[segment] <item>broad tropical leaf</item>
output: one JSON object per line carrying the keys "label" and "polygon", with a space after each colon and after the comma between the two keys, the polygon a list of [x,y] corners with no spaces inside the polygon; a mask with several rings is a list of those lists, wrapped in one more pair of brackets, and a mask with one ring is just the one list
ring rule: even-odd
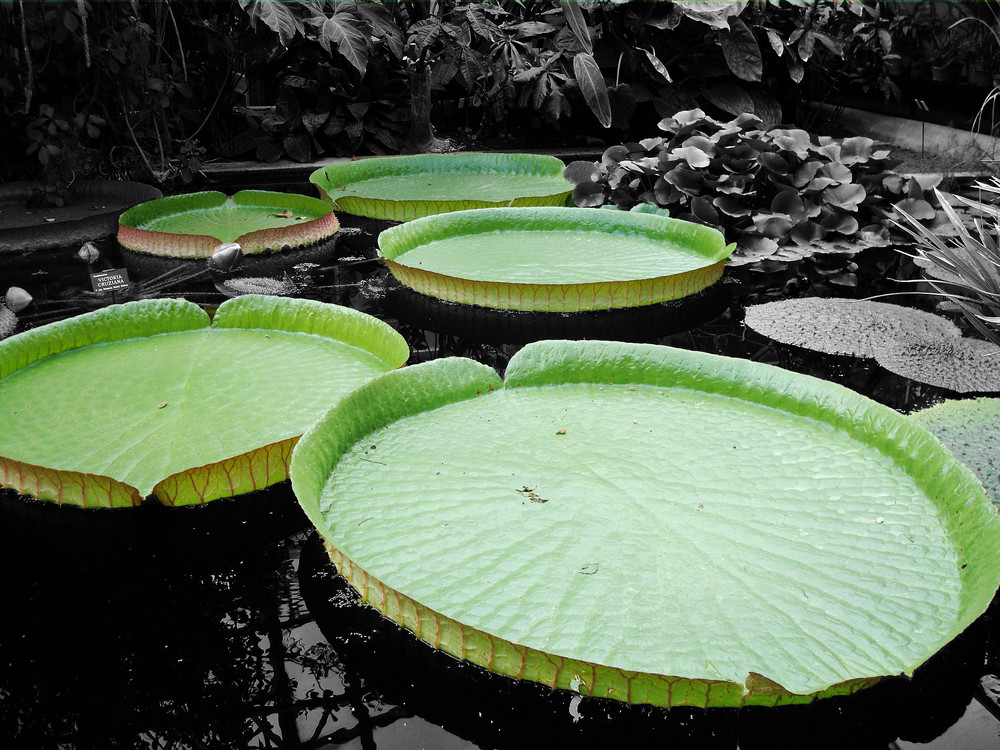
{"label": "broad tropical leaf", "polygon": [[580,4],[574,1],[561,0],[560,5],[562,9],[568,25],[572,31],[575,38],[582,47],[587,54],[593,53],[593,48],[588,27]]}
{"label": "broad tropical leaf", "polygon": [[729,30],[721,32],[719,39],[729,69],[739,78],[746,81],[756,82],[761,80],[763,70],[761,52],[753,33],[741,19],[732,15],[729,19]]}
{"label": "broad tropical leaf", "polygon": [[380,3],[360,2],[355,4],[357,10],[370,24],[374,36],[383,39],[392,53],[397,59],[402,57],[404,45],[403,33],[393,20],[391,14],[385,6]]}
{"label": "broad tropical leaf", "polygon": [[746,5],[747,0],[675,0],[675,5],[684,15],[714,28],[726,29],[730,18],[739,15]]}
{"label": "broad tropical leaf", "polygon": [[612,116],[607,87],[602,73],[598,64],[591,53],[581,53],[574,56],[573,61],[573,68],[577,82],[586,101],[602,126],[611,127]]}
{"label": "broad tropical leaf", "polygon": [[318,41],[327,52],[331,51],[332,45],[363,76],[367,67],[369,51],[369,36],[366,22],[360,17],[346,8],[339,8],[331,17],[316,19]]}
{"label": "broad tropical leaf", "polygon": [[249,14],[252,24],[260,20],[278,35],[280,44],[287,48],[297,34],[303,33],[303,25],[301,21],[285,3],[266,0],[240,0],[240,6]]}

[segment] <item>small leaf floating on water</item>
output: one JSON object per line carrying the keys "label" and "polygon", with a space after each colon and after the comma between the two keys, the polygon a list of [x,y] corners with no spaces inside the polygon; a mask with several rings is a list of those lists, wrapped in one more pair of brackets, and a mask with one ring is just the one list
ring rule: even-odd
{"label": "small leaf floating on water", "polygon": [[211,257],[208,264],[214,269],[226,272],[231,270],[237,266],[241,261],[243,257],[243,252],[241,247],[238,243],[232,242],[226,242],[216,246]]}
{"label": "small leaf floating on water", "polygon": [[98,260],[100,256],[100,252],[92,242],[86,242],[79,250],[76,256],[88,264],[88,265],[93,263]]}
{"label": "small leaf floating on water", "polygon": [[16,286],[11,286],[7,291],[4,300],[5,305],[11,312],[15,313],[19,312],[29,305],[33,300],[32,296],[24,289]]}
{"label": "small leaf floating on water", "polygon": [[158,409],[162,409],[166,407],[168,404],[169,403],[165,401],[160,403],[159,402]]}

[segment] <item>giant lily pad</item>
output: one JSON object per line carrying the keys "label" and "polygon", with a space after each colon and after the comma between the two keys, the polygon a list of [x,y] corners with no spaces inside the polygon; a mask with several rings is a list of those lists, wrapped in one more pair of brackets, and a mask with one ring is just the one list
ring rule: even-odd
{"label": "giant lily pad", "polygon": [[23,333],[0,342],[0,483],[36,498],[90,507],[130,506],[151,494],[172,505],[199,503],[260,489],[285,478],[292,446],[325,406],[367,380],[404,363],[409,353],[403,339],[384,323],[362,313],[312,301],[248,296],[221,305],[211,325],[207,314],[194,304],[176,299],[150,300],[115,306]]}
{"label": "giant lily pad", "polygon": [[337,231],[339,224],[329,205],[320,200],[302,195],[249,190],[238,192],[232,197],[213,191],[174,196],[146,202],[127,211],[120,217],[118,239],[121,245],[129,250],[176,258],[208,258],[221,242],[237,242],[246,254],[257,254],[289,247],[310,245],[329,238]]}
{"label": "giant lily pad", "polygon": [[383,157],[332,164],[315,171],[309,178],[333,206],[348,213],[376,219],[404,221],[439,213],[476,208],[520,206],[565,206],[573,187],[563,176],[565,165],[556,157],[525,154],[491,154],[467,153]]}
{"label": "giant lily pad", "polygon": [[669,706],[772,705],[853,692],[888,674],[910,673],[985,611],[1000,583],[1000,520],[975,477],[926,432],[904,416],[841,387],[759,363],[649,345],[551,341],[528,345],[510,360],[504,383],[485,366],[458,357],[419,365],[377,378],[336,405],[300,440],[292,459],[291,478],[296,497],[326,540],[331,560],[368,603],[436,647],[505,675],[597,696]]}
{"label": "giant lily pad", "polygon": [[428,217],[386,230],[379,237],[379,251],[397,280],[416,291],[443,300],[497,309],[566,312],[636,307],[680,298],[704,289],[721,278],[730,249],[719,231],[697,224],[646,213],[546,207],[509,209],[481,209]]}

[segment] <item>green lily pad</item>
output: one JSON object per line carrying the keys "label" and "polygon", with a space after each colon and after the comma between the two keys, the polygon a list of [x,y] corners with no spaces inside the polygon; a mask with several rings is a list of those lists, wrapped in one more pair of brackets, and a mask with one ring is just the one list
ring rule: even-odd
{"label": "green lily pad", "polygon": [[931,432],[964,464],[976,474],[995,504],[1000,504],[1000,449],[997,442],[997,433],[1000,426],[1000,398],[979,398],[964,400],[948,400],[929,408],[911,414],[910,418]]}
{"label": "green lily pad", "polygon": [[528,154],[467,153],[382,157],[332,164],[315,171],[309,179],[336,209],[352,214],[377,219],[403,221],[436,214],[466,209],[517,206],[565,206],[573,187],[563,176],[565,165],[556,157]]}
{"label": "green lily pad", "polygon": [[174,196],[146,202],[126,211],[119,219],[118,241],[124,247],[133,251],[178,258],[208,258],[221,242],[237,242],[246,254],[257,254],[289,247],[310,245],[333,236],[340,226],[329,205],[323,201],[302,195],[249,190],[238,192],[232,197],[213,191]]}
{"label": "green lily pad", "polygon": [[260,489],[287,477],[288,460],[296,440],[331,401],[405,361],[409,352],[401,336],[379,320],[351,310],[312,301],[246,296],[221,304],[212,322],[197,305],[177,299],[148,300],[115,306],[16,335],[0,343],[0,484],[40,499],[92,507],[131,506],[150,494],[171,505],[199,503]]}
{"label": "green lily pad", "polygon": [[514,355],[502,382],[491,369],[462,358],[440,360],[384,375],[346,397],[309,430],[295,449],[290,473],[297,498],[320,532],[339,571],[369,604],[436,647],[505,675],[597,696],[668,706],[776,705],[855,691],[886,675],[910,673],[986,611],[1000,580],[1000,520],[975,477],[930,435],[907,418],[842,387],[758,363],[657,346],[603,342],[539,342]]}
{"label": "green lily pad", "polygon": [[527,208],[480,209],[427,217],[386,230],[379,237],[379,252],[395,277],[405,286],[438,299],[498,309],[564,312],[610,309],[647,305],[685,297],[709,286],[721,277],[730,249],[720,232],[702,225],[646,213],[569,208]]}

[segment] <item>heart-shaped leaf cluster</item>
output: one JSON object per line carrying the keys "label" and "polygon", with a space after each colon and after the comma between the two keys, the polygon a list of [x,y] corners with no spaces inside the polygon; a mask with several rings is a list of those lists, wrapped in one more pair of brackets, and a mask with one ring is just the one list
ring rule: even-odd
{"label": "heart-shaped leaf cluster", "polygon": [[732,262],[741,265],[774,256],[783,244],[798,248],[798,255],[806,258],[817,243],[859,236],[871,241],[889,234],[883,223],[888,205],[902,201],[919,207],[922,217],[933,218],[934,210],[924,195],[924,186],[891,171],[890,152],[865,136],[840,139],[812,134],[805,130],[780,127],[767,130],[757,116],[745,113],[726,123],[695,109],[676,113],[658,124],[664,135],[608,148],[599,163],[571,163],[565,176],[575,184],[573,198],[578,206],[615,205],[624,210],[641,203],[657,204],[679,218],[713,226],[739,245]]}

